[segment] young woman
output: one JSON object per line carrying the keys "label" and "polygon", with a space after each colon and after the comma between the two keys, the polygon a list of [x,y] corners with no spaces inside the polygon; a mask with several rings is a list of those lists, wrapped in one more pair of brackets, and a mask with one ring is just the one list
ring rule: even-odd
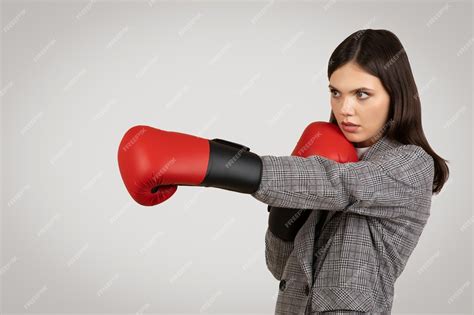
{"label": "young woman", "polygon": [[331,122],[313,123],[307,127],[292,156],[258,156],[243,145],[220,139],[211,140],[176,132],[170,132],[146,126],[135,126],[126,133],[119,146],[118,161],[122,178],[131,196],[140,204],[150,206],[166,201],[175,193],[178,185],[209,186],[246,193],[269,205],[269,226],[265,235],[267,267],[280,283],[276,309],[277,314],[305,314],[390,313],[394,295],[394,287],[418,241],[429,216],[432,194],[440,192],[449,174],[445,161],[432,150],[423,134],[420,101],[407,56],[398,38],[390,31],[369,29],[356,32],[343,41],[331,56],[328,69],[331,97]]}
{"label": "young woman", "polygon": [[[364,314],[368,313],[389,314],[392,307],[395,281],[400,275],[417,243],[429,216],[432,195],[440,192],[449,175],[449,170],[444,159],[437,155],[429,145],[422,129],[421,104],[407,55],[397,36],[386,30],[365,29],[353,33],[338,46],[330,57],[328,69],[331,109],[330,122],[339,126],[344,135],[356,148],[360,162],[341,166],[323,159],[312,159],[303,165],[288,157],[264,157],[266,178],[271,178],[287,191],[269,189],[253,194],[256,198],[275,207],[270,207],[269,226],[266,235],[266,260],[268,268],[281,283],[276,308],[277,314]],[[295,208],[297,202],[300,207],[314,209],[301,215],[294,210],[279,207]],[[278,169],[288,169],[293,176],[282,176]],[[326,199],[343,200],[331,204]],[[273,185],[267,180],[262,180],[267,187]],[[292,216],[291,224],[282,224]],[[306,190],[301,187],[313,187]]]}

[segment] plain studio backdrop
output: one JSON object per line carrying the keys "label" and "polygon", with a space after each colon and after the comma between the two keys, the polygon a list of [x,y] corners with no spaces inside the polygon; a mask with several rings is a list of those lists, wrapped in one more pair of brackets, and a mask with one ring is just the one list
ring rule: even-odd
{"label": "plain studio backdrop", "polygon": [[256,313],[273,314],[279,285],[266,268],[264,250],[268,215],[266,205],[248,195],[211,188],[181,186],[171,199],[155,207],[143,207],[132,201],[119,175],[116,150],[127,128],[139,124],[211,138],[220,138],[243,144],[259,155],[289,155],[305,126],[313,121],[328,120],[330,108],[326,65],[334,48],[351,33],[364,28],[389,29],[399,37],[408,54],[420,94],[425,135],[436,152],[450,161],[451,176],[440,196],[433,197],[431,216],[419,242],[396,286],[393,313],[472,313],[472,257],[474,225],[472,207],[472,62],[473,52],[472,3],[465,1],[362,1],[254,1],[154,1],[1,1],[1,126],[2,136],[1,265],[1,311],[5,313]]}

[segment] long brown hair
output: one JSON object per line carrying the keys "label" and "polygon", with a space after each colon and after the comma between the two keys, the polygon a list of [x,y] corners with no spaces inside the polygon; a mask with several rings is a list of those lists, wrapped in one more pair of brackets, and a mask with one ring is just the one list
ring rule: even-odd
{"label": "long brown hair", "polygon": [[[328,66],[328,80],[336,69],[350,62],[355,63],[369,73],[379,78],[390,97],[389,115],[384,133],[389,138],[404,144],[411,144],[421,146],[434,160],[435,171],[433,183],[433,194],[438,194],[449,177],[449,169],[447,165],[448,160],[441,158],[430,146],[423,132],[421,114],[421,102],[406,52],[397,36],[388,30],[363,29],[353,33],[337,46],[330,58]],[[330,123],[338,124],[331,109]]]}

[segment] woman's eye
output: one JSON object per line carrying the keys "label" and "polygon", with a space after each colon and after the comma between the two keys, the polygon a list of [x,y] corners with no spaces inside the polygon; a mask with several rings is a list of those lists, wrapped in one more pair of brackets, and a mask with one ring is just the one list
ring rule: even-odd
{"label": "woman's eye", "polygon": [[338,92],[335,90],[330,90],[330,94],[331,92],[332,96],[337,96],[333,94]]}
{"label": "woman's eye", "polygon": [[357,95],[364,94],[368,96],[363,98],[361,96],[361,99],[367,99],[369,96],[369,94],[365,92],[361,91],[359,91],[356,93]]}

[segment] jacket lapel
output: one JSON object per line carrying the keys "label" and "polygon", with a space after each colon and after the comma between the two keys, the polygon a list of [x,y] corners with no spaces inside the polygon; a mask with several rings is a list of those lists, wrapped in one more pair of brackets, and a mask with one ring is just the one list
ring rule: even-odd
{"label": "jacket lapel", "polygon": [[321,216],[322,210],[313,210],[306,222],[301,228],[301,229],[297,234],[295,238],[294,243],[295,248],[297,257],[302,269],[310,283],[312,283],[312,276],[313,272],[312,268],[313,258],[313,249],[315,238],[315,227]]}

